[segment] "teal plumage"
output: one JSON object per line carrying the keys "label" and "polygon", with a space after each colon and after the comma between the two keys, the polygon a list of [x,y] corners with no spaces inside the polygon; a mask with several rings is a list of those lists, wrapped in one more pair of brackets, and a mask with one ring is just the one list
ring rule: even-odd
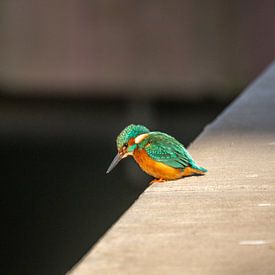
{"label": "teal plumage", "polygon": [[142,134],[151,132],[149,130],[149,129],[142,125],[136,125],[132,124],[124,128],[124,129],[119,135],[116,140],[117,146],[118,149],[123,147],[123,145],[128,143],[129,139],[134,138],[139,135]]}
{"label": "teal plumage", "polygon": [[178,178],[198,174],[203,174],[208,171],[204,168],[197,165],[189,153],[181,143],[173,137],[165,133],[155,131],[151,133],[149,129],[142,125],[137,125],[131,124],[124,129],[118,136],[116,141],[117,145],[118,153],[115,157],[107,170],[107,174],[118,164],[120,160],[128,156],[133,156],[135,160],[144,171],[155,178],[158,181],[178,179]]}
{"label": "teal plumage", "polygon": [[146,138],[138,145],[138,148],[144,148],[149,156],[154,160],[165,164],[174,168],[183,169],[189,166],[195,169],[199,170],[203,172],[208,172],[205,168],[198,166],[183,145],[173,137],[167,134],[160,132],[150,132]]}

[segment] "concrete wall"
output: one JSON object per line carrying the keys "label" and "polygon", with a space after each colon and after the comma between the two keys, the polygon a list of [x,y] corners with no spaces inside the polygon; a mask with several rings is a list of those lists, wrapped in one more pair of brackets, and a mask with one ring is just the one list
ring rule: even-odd
{"label": "concrete wall", "polygon": [[50,92],[57,92],[56,88],[71,93],[79,93],[103,90],[116,93],[125,91],[140,90],[145,91],[160,90],[208,92],[212,89],[221,94],[220,89],[235,87],[246,83],[256,76],[262,68],[272,60],[275,51],[274,16],[275,2],[270,0],[260,1],[234,1],[223,1],[217,0],[205,2],[196,0],[150,1],[72,0],[46,1],[29,0],[25,1],[15,0],[3,0],[0,4],[0,38],[1,42],[0,55],[0,86],[18,88],[17,91],[38,89]]}
{"label": "concrete wall", "polygon": [[188,177],[174,181],[163,182],[151,185],[68,274],[75,275],[99,274],[104,275],[137,275],[142,274],[159,275],[204,274],[208,275],[229,274],[274,274],[275,268],[274,256],[275,242],[275,188],[274,184],[275,172],[275,130],[274,126],[275,116],[274,108],[275,104],[275,62],[254,82],[214,121],[206,127],[198,138],[187,149],[199,164],[208,169],[206,175],[199,177]]}

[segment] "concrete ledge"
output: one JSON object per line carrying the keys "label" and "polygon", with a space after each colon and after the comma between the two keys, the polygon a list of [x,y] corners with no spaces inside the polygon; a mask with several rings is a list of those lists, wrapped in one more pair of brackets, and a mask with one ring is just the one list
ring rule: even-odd
{"label": "concrete ledge", "polygon": [[69,274],[120,274],[157,274],[274,274],[275,270],[275,84],[275,64],[273,64],[230,106],[211,124],[203,132],[188,149],[198,162],[209,170],[206,176],[187,178],[172,182],[156,184],[149,187],[135,203],[105,235]]}

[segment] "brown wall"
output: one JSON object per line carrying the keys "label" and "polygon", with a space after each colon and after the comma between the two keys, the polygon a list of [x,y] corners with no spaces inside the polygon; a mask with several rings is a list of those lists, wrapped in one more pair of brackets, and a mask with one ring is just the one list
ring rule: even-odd
{"label": "brown wall", "polygon": [[149,0],[145,1],[77,0],[44,1],[33,0],[2,0],[0,4],[0,85],[7,87],[16,87],[18,92],[31,88],[51,92],[60,90],[72,93],[89,93],[106,90],[111,93],[139,90],[144,91],[177,91],[207,93],[212,90],[218,93],[222,93],[221,89],[231,89],[247,83],[253,78],[274,58],[275,48],[275,1],[270,0],[258,1],[225,1],[219,0],[207,1],[189,0],[157,1]]}

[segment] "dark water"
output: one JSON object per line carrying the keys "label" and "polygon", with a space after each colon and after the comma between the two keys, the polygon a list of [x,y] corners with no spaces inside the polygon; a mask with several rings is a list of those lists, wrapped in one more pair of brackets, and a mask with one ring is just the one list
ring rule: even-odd
{"label": "dark water", "polygon": [[5,100],[0,103],[0,116],[1,180],[2,239],[1,274],[64,274],[76,263],[135,200],[146,187],[150,179],[141,173],[132,160],[124,160],[108,177],[105,172],[115,152],[115,137],[122,128],[133,121],[144,122],[147,126],[170,133],[187,145],[224,107],[225,103],[203,101],[199,103],[158,101],[139,103],[143,112],[138,113],[139,108],[132,103],[125,100],[87,100],[81,101],[47,100]]}

